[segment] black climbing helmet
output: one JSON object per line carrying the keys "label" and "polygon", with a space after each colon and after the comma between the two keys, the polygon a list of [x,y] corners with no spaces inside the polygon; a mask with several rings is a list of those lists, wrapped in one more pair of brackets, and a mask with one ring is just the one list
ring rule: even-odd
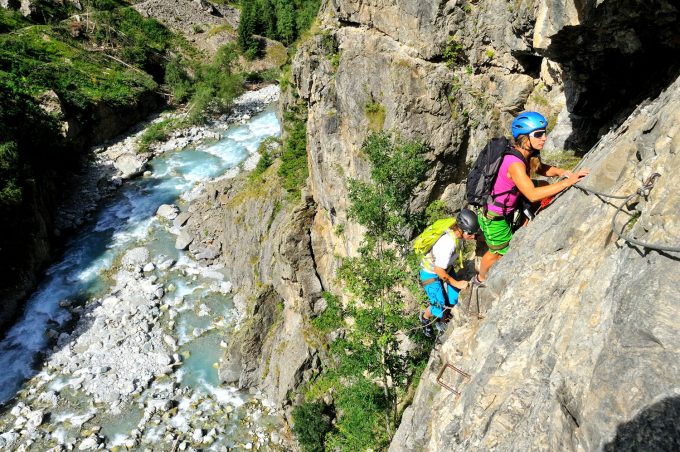
{"label": "black climbing helmet", "polygon": [[457,216],[457,224],[463,232],[470,234],[474,234],[478,233],[480,229],[477,216],[471,209],[463,208]]}

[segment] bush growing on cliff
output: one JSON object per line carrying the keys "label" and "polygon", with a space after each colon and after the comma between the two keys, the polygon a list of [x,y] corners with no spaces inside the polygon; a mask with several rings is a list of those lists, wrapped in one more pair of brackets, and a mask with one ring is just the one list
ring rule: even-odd
{"label": "bush growing on cliff", "polygon": [[299,105],[292,108],[284,114],[284,129],[287,135],[283,145],[283,149],[281,157],[282,163],[278,171],[279,175],[282,179],[282,185],[291,195],[295,197],[299,196],[301,187],[303,186],[308,175],[307,160],[307,152],[306,121],[307,113],[305,105]]}
{"label": "bush growing on cliff", "polygon": [[321,402],[315,402],[311,403],[306,403],[295,407],[292,413],[295,420],[293,431],[298,438],[304,452],[320,452],[325,450],[325,437],[328,432],[332,430],[332,422],[333,414],[330,407]]}
{"label": "bush growing on cliff", "polygon": [[[348,216],[367,230],[357,256],[344,260],[337,274],[351,296],[344,309],[336,303],[332,304],[332,317],[353,319],[343,326],[344,334],[329,346],[331,358],[322,375],[310,386],[307,395],[312,401],[331,393],[337,415],[334,429],[326,434],[326,450],[355,450],[380,449],[387,446],[399,421],[399,409],[408,387],[417,375],[422,361],[427,358],[428,349],[417,346],[407,352],[399,349],[404,332],[412,332],[417,321],[406,306],[404,295],[413,278],[409,262],[407,231],[421,222],[420,216],[410,213],[408,207],[415,190],[424,177],[427,167],[423,154],[426,149],[422,144],[390,138],[386,133],[370,135],[362,147],[372,166],[370,182],[350,180]],[[314,327],[326,326],[329,319],[325,313],[312,321]]]}

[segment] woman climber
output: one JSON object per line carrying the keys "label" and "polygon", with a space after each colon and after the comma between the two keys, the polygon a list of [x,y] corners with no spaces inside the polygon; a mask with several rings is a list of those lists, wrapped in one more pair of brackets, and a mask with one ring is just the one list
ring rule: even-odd
{"label": "woman climber", "polygon": [[[473,284],[480,285],[486,280],[489,269],[496,262],[508,251],[512,233],[512,219],[521,194],[531,203],[553,196],[578,182],[590,172],[586,168],[575,173],[539,162],[538,156],[546,141],[548,122],[540,113],[528,111],[519,114],[511,123],[511,130],[514,141],[503,159],[491,193],[492,202],[488,203],[485,208],[479,209],[478,214],[479,223],[489,249],[482,257],[479,273],[473,279]],[[529,176],[530,159],[537,162],[535,172],[543,176],[564,178],[557,182],[537,187]]]}
{"label": "woman climber", "polygon": [[[468,281],[455,279],[450,274],[458,253],[462,265],[462,240],[475,240],[476,235],[479,231],[479,226],[476,214],[468,209],[462,209],[454,221],[450,219],[452,223],[444,232],[435,234],[434,243],[422,257],[420,265],[420,281],[430,301],[430,305],[419,317],[425,335],[431,337],[433,332],[432,324],[439,328],[444,326],[437,321],[445,320],[445,310],[457,304],[459,291],[468,287]],[[423,234],[428,234],[429,227]],[[434,226],[441,222],[436,222]]]}

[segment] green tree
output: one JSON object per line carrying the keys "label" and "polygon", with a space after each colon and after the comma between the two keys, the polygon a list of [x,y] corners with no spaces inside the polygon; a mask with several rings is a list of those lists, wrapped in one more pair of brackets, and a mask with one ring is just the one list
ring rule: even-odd
{"label": "green tree", "polygon": [[371,181],[351,180],[349,187],[349,217],[367,229],[357,256],[344,259],[338,273],[350,298],[343,309],[329,300],[329,319],[326,312],[312,322],[315,327],[333,325],[333,319],[352,318],[351,322],[343,324],[344,334],[330,345],[330,360],[324,373],[307,393],[313,397],[323,396],[331,387],[337,416],[334,429],[326,434],[326,450],[360,450],[386,448],[399,420],[399,407],[407,388],[416,376],[419,365],[426,358],[428,350],[424,347],[415,347],[409,351],[399,350],[402,333],[415,331],[416,319],[408,311],[404,298],[405,288],[411,285],[413,277],[409,262],[408,232],[420,219],[420,215],[410,213],[409,205],[418,184],[423,180],[427,167],[423,154],[427,148],[420,143],[393,139],[384,133],[370,135],[361,148],[371,164]]}
{"label": "green tree", "polygon": [[282,43],[289,46],[295,39],[297,35],[296,32],[296,15],[292,4],[288,3],[280,3],[277,9],[277,35]]}
{"label": "green tree", "polygon": [[257,19],[254,14],[254,3],[250,2],[243,2],[242,7],[239,24],[237,31],[237,44],[243,54],[253,58],[256,56],[258,48],[258,42],[253,36],[257,30]]}
{"label": "green tree", "polygon": [[262,13],[261,20],[261,26],[262,28],[260,32],[263,35],[271,39],[277,39],[276,16],[275,7],[271,0],[258,0],[261,5],[260,9]]}

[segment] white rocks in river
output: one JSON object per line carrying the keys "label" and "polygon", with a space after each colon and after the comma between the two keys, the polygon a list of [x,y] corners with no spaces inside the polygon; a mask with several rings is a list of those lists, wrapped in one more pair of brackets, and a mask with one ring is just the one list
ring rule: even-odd
{"label": "white rocks in river", "polygon": [[13,447],[16,443],[19,437],[19,434],[14,432],[8,432],[0,435],[0,448],[3,448],[3,450],[13,450]]}
{"label": "white rocks in river", "polygon": [[36,410],[27,415],[27,420],[25,426],[27,430],[32,431],[36,429],[37,427],[41,425],[44,419],[44,411]]}
{"label": "white rocks in river", "polygon": [[120,301],[117,297],[111,296],[106,298],[102,301],[102,305],[106,308],[111,308],[117,306],[120,302]]}
{"label": "white rocks in river", "polygon": [[144,247],[138,247],[128,250],[122,259],[122,265],[127,268],[131,269],[138,266],[144,265],[149,259],[149,251]]}
{"label": "white rocks in river", "polygon": [[188,220],[191,216],[191,213],[187,212],[182,212],[177,215],[173,222],[173,226],[178,227],[178,228],[184,225]]}
{"label": "white rocks in river", "polygon": [[186,231],[181,231],[176,240],[175,247],[176,249],[181,250],[186,250],[193,241],[195,239]]}
{"label": "white rocks in river", "polygon": [[174,259],[167,259],[158,264],[158,269],[162,271],[166,271],[172,267],[176,262]]}
{"label": "white rocks in river", "polygon": [[143,171],[147,160],[135,154],[129,153],[124,153],[114,160],[113,164],[122,174],[122,179],[128,179],[140,175]]}
{"label": "white rocks in river", "polygon": [[96,449],[99,445],[100,439],[96,436],[94,435],[87,438],[83,441],[81,443],[78,448],[80,450],[89,450]]}
{"label": "white rocks in river", "polygon": [[175,219],[179,214],[179,208],[175,205],[163,204],[157,209],[156,215],[160,216],[167,219],[171,221]]}
{"label": "white rocks in river", "polygon": [[154,263],[147,263],[143,268],[143,272],[148,273],[153,271],[157,268],[156,267]]}

